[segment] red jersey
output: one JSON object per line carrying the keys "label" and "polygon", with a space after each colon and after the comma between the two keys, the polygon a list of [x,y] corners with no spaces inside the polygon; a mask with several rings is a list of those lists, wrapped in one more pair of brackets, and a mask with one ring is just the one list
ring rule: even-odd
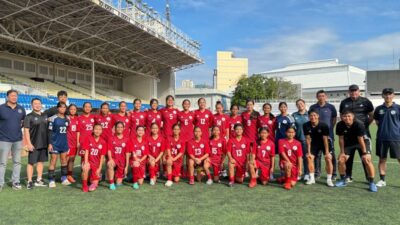
{"label": "red jersey", "polygon": [[276,125],[276,121],[275,117],[271,119],[269,116],[260,116],[259,118],[258,116],[257,127],[257,128],[266,127],[269,129],[269,133],[268,138],[273,141],[275,141],[275,135]]}
{"label": "red jersey", "polygon": [[[285,153],[286,155],[289,159],[292,164],[296,167],[298,166],[298,157],[302,157],[303,155],[302,148],[302,144],[298,141],[294,139],[292,140],[294,141],[290,142],[285,138],[286,139],[280,139],[278,142],[278,146],[279,154]],[[281,160],[282,162],[282,157]]]}
{"label": "red jersey", "polygon": [[192,140],[187,143],[187,152],[189,155],[193,155],[196,158],[200,158],[207,154],[210,154],[210,150],[208,142],[203,140],[199,140],[201,141]]}
{"label": "red jersey", "polygon": [[243,123],[244,129],[244,131],[243,136],[246,137],[253,143],[258,139],[257,128],[257,118],[250,118],[250,113],[248,112],[243,112],[241,115]]}
{"label": "red jersey", "polygon": [[241,140],[237,140],[236,138],[230,138],[227,145],[227,152],[230,152],[233,158],[234,159],[235,159],[238,164],[243,165],[246,163],[247,158],[247,154],[251,153],[250,152],[250,147],[251,143],[246,137],[242,137]]}
{"label": "red jersey", "polygon": [[231,138],[236,137],[236,134],[234,128],[235,124],[242,124],[242,118],[241,116],[237,116],[235,117],[230,117],[229,122],[230,132],[229,137]]}
{"label": "red jersey", "polygon": [[179,111],[177,109],[173,108],[164,108],[160,110],[160,111],[162,115],[163,127],[163,131],[164,137],[172,137],[173,135],[173,128],[172,130],[173,125],[177,123],[178,121],[178,115]]}
{"label": "red jersey", "polygon": [[69,121],[69,125],[67,128],[67,133],[68,145],[70,149],[72,148],[76,148],[77,146],[77,134],[78,130],[79,118],[76,116],[73,117],[69,116],[68,117]]}
{"label": "red jersey", "polygon": [[191,111],[187,112],[181,111],[178,115],[178,121],[181,127],[181,138],[186,141],[193,139],[194,121],[194,113]]}
{"label": "red jersey", "polygon": [[[185,141],[180,138],[178,140],[174,140],[176,139],[172,137],[169,138],[168,139],[168,144],[167,149],[170,149],[172,158],[173,157],[175,157],[180,153],[185,153]],[[182,157],[179,159],[182,160]]]}
{"label": "red jersey", "polygon": [[214,114],[213,119],[213,126],[216,126],[220,128],[220,135],[221,137],[225,137],[229,134],[227,134],[227,129],[229,129],[229,116],[224,114],[220,114],[216,113],[218,114]]}
{"label": "red jersey", "polygon": [[146,112],[138,111],[132,111],[130,115],[130,132],[131,138],[136,138],[136,127],[140,125],[143,126],[147,125],[146,124]]}
{"label": "red jersey", "polygon": [[82,115],[81,114],[78,118],[79,123],[78,124],[78,131],[80,134],[80,142],[83,143],[85,139],[92,135],[93,128],[95,124],[95,119],[94,115],[90,114],[88,116]]}
{"label": "red jersey", "polygon": [[122,162],[120,163],[125,164],[126,158],[126,153],[131,151],[132,147],[131,148],[131,143],[128,136],[124,136],[121,138],[119,138],[115,135],[108,140],[108,151],[110,151],[113,159],[118,165],[118,162]]}
{"label": "red jersey", "polygon": [[226,142],[224,138],[220,138],[218,139],[211,139],[209,143],[210,149],[210,160],[213,162],[220,162],[223,154],[226,154]]}
{"label": "red jersey", "polygon": [[253,149],[253,154],[255,154],[257,160],[261,162],[266,163],[270,165],[272,160],[274,160],[275,152],[275,146],[274,142],[269,139],[268,139],[264,142],[260,142],[262,141],[257,142],[257,147]]}
{"label": "red jersey", "polygon": [[155,123],[158,125],[159,129],[159,135],[161,134],[162,122],[162,114],[158,111],[153,111],[151,110],[146,112],[146,133],[149,137],[151,134],[151,126],[154,122]]}
{"label": "red jersey", "polygon": [[112,114],[107,115],[105,116],[100,114],[95,117],[95,123],[101,125],[103,129],[101,137],[105,140],[107,141],[113,136],[112,131],[114,124],[114,120]]}
{"label": "red jersey", "polygon": [[[134,153],[138,159],[140,159],[149,154],[148,151],[148,144],[147,142],[143,137],[141,142],[138,141],[137,138],[133,138],[132,143],[132,147],[130,152]],[[134,159],[132,154],[130,159],[131,161]]]}
{"label": "red jersey", "polygon": [[125,130],[124,128],[124,133],[123,133],[125,137],[128,137],[130,134],[131,121],[128,114],[122,115],[121,116],[118,112],[117,114],[113,114],[114,121],[115,123],[118,122],[123,122],[124,124]]}
{"label": "red jersey", "polygon": [[195,113],[194,125],[200,127],[200,128],[202,132],[202,139],[207,140],[209,140],[210,135],[209,133],[209,129],[212,127],[213,123],[213,117],[212,113],[208,110],[206,109],[202,112],[198,109],[199,110],[195,110],[194,115]]}
{"label": "red jersey", "polygon": [[85,138],[83,144],[82,149],[89,153],[89,163],[91,168],[98,168],[100,164],[101,156],[105,155],[107,151],[107,145],[103,138],[99,138],[98,142],[95,139],[91,134],[89,137]]}
{"label": "red jersey", "polygon": [[159,135],[157,139],[155,139],[152,137],[151,136],[147,138],[148,143],[149,155],[150,155],[155,158],[157,158],[162,151],[163,153],[166,149],[166,146],[167,144],[164,138],[163,137]]}

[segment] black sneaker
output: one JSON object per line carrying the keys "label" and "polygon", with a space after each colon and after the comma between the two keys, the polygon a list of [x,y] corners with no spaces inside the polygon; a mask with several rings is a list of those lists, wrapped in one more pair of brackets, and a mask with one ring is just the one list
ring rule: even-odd
{"label": "black sneaker", "polygon": [[27,189],[30,190],[34,188],[34,185],[32,181],[29,181],[27,184]]}
{"label": "black sneaker", "polygon": [[14,190],[21,190],[22,188],[21,184],[18,182],[16,182],[12,184],[13,191]]}

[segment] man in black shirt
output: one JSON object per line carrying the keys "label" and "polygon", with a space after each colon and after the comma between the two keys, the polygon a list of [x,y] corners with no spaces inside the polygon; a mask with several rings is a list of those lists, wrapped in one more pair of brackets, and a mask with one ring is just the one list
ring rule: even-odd
{"label": "man in black shirt", "polygon": [[[57,94],[58,101],[62,103],[67,104],[68,99],[68,95],[66,91],[63,90],[59,90]],[[46,114],[48,118],[49,118],[58,113],[58,109],[57,106],[52,107],[44,111],[44,114]]]}
{"label": "man in black shirt", "polygon": [[353,112],[349,111],[344,111],[341,116],[342,120],[337,124],[336,129],[336,133],[339,137],[340,154],[338,160],[339,170],[341,178],[336,184],[337,187],[343,187],[347,185],[345,178],[346,178],[346,161],[349,159],[350,155],[356,151],[358,151],[366,167],[368,176],[369,188],[370,192],[377,192],[377,188],[374,182],[374,177],[375,173],[374,168],[371,157],[371,145],[370,138],[366,134],[366,130],[363,123],[357,120],[354,120],[355,116]]}
{"label": "man in black shirt", "polygon": [[[369,126],[373,121],[373,114],[374,108],[372,103],[369,99],[360,96],[361,94],[358,86],[354,84],[349,87],[349,95],[351,96],[343,100],[340,104],[339,112],[342,114],[345,111],[352,111],[354,114],[356,119],[362,122],[366,130],[366,134],[370,139],[371,137],[369,130]],[[347,182],[352,182],[352,171],[354,158],[354,154],[351,154],[349,160],[347,161],[346,168]],[[363,167],[365,175],[367,179],[367,171],[364,163]]]}
{"label": "man in black shirt", "polygon": [[310,179],[305,183],[308,185],[315,183],[315,175],[314,160],[316,156],[323,152],[325,156],[327,177],[327,184],[329,187],[333,187],[332,177],[333,169],[332,160],[333,150],[330,137],[329,126],[325,123],[319,121],[319,115],[317,111],[312,110],[308,112],[310,121],[303,124],[303,131],[306,138],[307,153],[306,155],[308,162],[308,167],[310,175]]}
{"label": "man in black shirt", "polygon": [[[28,158],[27,173],[28,182],[27,185],[27,189],[31,189],[35,186],[46,186],[42,180],[43,168],[43,162],[48,162],[48,154],[47,150],[48,144],[48,124],[47,115],[41,112],[42,104],[40,99],[34,98],[31,102],[32,107],[33,111],[27,115],[24,121],[24,137],[27,145],[26,148],[29,152]],[[33,173],[33,169],[36,164],[37,179],[34,184],[32,181]]]}

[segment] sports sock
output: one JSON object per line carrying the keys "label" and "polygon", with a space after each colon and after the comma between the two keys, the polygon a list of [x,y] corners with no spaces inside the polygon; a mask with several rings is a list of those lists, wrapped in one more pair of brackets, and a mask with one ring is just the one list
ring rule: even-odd
{"label": "sports sock", "polygon": [[168,181],[172,181],[172,174],[167,174],[167,177]]}
{"label": "sports sock", "polygon": [[368,181],[371,183],[375,182],[374,181],[374,178],[372,177],[368,177]]}
{"label": "sports sock", "polygon": [[332,174],[327,174],[327,179],[330,180],[332,179]]}
{"label": "sports sock", "polygon": [[190,180],[194,180],[194,176],[190,176]]}
{"label": "sports sock", "polygon": [[308,174],[310,175],[311,180],[314,180],[315,178],[315,174],[313,173]]}
{"label": "sports sock", "polygon": [[38,178],[35,180],[40,181],[42,180],[42,177],[36,177]]}
{"label": "sports sock", "polygon": [[48,170],[48,177],[49,181],[54,181],[55,173],[54,175],[54,170]]}
{"label": "sports sock", "polygon": [[110,184],[114,184],[114,180],[111,180],[110,178],[109,183]]}
{"label": "sports sock", "polygon": [[87,180],[82,180],[82,186],[83,188],[87,188],[88,186]]}
{"label": "sports sock", "polygon": [[208,179],[211,179],[211,175],[212,174],[208,173],[207,174]]}
{"label": "sports sock", "polygon": [[382,175],[380,175],[380,180],[385,181],[385,175],[380,174]]}
{"label": "sports sock", "polygon": [[255,178],[251,178],[251,182],[257,182],[257,179]]}
{"label": "sports sock", "polygon": [[73,175],[72,171],[69,171],[68,169],[67,174],[68,176],[72,176]]}
{"label": "sports sock", "polygon": [[155,168],[154,167],[150,167],[149,170],[150,175],[150,179],[154,179],[155,175]]}
{"label": "sports sock", "polygon": [[65,166],[61,166],[61,176],[65,176],[68,175],[68,171],[66,170],[68,170],[66,164]]}
{"label": "sports sock", "polygon": [[343,181],[346,177],[346,175],[340,175],[340,177]]}
{"label": "sports sock", "polygon": [[234,181],[234,177],[229,177],[229,182],[233,183]]}

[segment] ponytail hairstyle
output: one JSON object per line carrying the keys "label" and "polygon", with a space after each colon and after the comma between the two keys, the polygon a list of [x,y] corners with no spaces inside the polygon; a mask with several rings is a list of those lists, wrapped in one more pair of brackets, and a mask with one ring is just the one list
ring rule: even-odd
{"label": "ponytail hairstyle", "polygon": [[[253,109],[252,113],[250,115],[250,120],[254,120],[258,119],[258,118],[260,115],[261,114]],[[255,102],[255,101],[251,99],[247,99],[249,100],[246,100],[246,106],[249,102],[253,103],[254,106]]]}
{"label": "ponytail hairstyle", "polygon": [[[264,108],[267,106],[269,106],[271,109],[272,112],[272,105],[269,103],[264,103],[262,107],[264,111]],[[275,118],[275,117],[272,113],[271,111],[269,114],[269,119],[271,120]]]}

